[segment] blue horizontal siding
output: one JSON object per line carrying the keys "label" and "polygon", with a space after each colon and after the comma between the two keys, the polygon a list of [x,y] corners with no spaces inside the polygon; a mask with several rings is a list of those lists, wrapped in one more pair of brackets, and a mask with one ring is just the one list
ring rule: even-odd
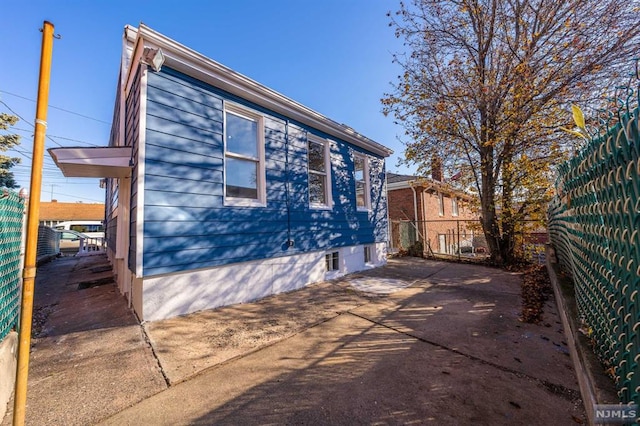
{"label": "blue horizontal siding", "polygon": [[[189,167],[169,161],[160,161],[148,160],[145,164],[145,172],[147,180],[151,175],[172,177],[178,180],[184,179],[191,180],[199,180],[215,182],[222,182],[222,174],[223,172],[222,161],[218,168],[211,165],[208,167],[201,167],[197,165]],[[169,157],[164,160],[171,160]]]}
{"label": "blue horizontal siding", "polygon": [[[286,217],[286,210],[282,208],[275,208],[268,206],[264,208],[240,207],[233,207],[221,206],[217,208],[206,208],[187,206],[164,205],[156,206],[145,214],[145,223],[175,221],[193,221],[197,222],[222,221],[237,222],[248,221],[255,218],[255,210],[259,209],[261,213],[260,222],[268,223],[275,217]],[[304,223],[312,221],[326,222],[328,226],[335,221],[348,223],[370,223],[367,219],[369,213],[362,211],[353,213],[361,218],[358,222],[354,222],[350,216],[336,210],[314,209],[307,210],[295,210],[290,213],[291,222],[299,221]]]}
{"label": "blue horizontal siding", "polygon": [[[362,212],[355,209],[355,187],[352,154],[363,150],[331,137],[332,189],[334,204],[332,209],[310,209],[308,195],[307,138],[310,133],[326,139],[324,134],[164,67],[161,73],[148,73],[145,160],[144,213],[144,275],[175,272],[339,247],[386,241],[386,201],[382,192],[384,161],[371,154],[371,183],[376,186],[371,195],[372,212]],[[266,187],[267,207],[233,207],[224,205],[223,103],[226,99],[241,104],[264,114]],[[295,241],[294,248],[285,244],[289,237]]]}
{"label": "blue horizontal siding", "polygon": [[[145,222],[145,228],[154,238],[185,237],[206,237],[212,233],[221,236],[227,235],[236,236],[240,234],[257,234],[277,232],[282,230],[287,231],[286,215],[275,216],[268,220],[263,220],[256,222],[236,220],[184,221]],[[295,233],[328,231],[337,232],[349,227],[349,221],[335,221],[330,224],[323,220],[309,221],[298,220],[290,223],[291,232]],[[354,230],[350,230],[365,234],[371,232],[372,226],[367,226]]]}

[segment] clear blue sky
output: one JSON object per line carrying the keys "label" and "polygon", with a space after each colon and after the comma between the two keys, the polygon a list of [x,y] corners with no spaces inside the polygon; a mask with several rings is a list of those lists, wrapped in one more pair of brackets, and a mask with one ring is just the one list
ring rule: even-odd
{"label": "clear blue sky", "polygon": [[[14,126],[23,137],[21,146],[9,155],[23,156],[23,163],[13,168],[18,184],[29,189],[35,108],[41,41],[40,29],[44,20],[51,21],[62,38],[54,42],[46,147],[65,146],[106,146],[110,130],[121,51],[123,27],[127,24],[137,25],[141,22],[177,41],[295,100],[336,121],[347,124],[364,135],[393,149],[395,153],[387,162],[387,170],[407,173],[411,170],[395,167],[403,148],[397,139],[403,130],[381,114],[380,100],[400,71],[392,62],[392,53],[402,49],[402,42],[395,37],[385,12],[397,10],[398,2],[393,0],[276,0],[193,1],[183,0],[177,2],[155,1],[32,1],[3,2],[0,17],[0,102],[0,112],[11,112],[8,107],[25,119]],[[78,201],[88,203],[105,201],[97,179],[66,179],[56,167],[49,154],[45,153],[42,194],[41,200]]]}

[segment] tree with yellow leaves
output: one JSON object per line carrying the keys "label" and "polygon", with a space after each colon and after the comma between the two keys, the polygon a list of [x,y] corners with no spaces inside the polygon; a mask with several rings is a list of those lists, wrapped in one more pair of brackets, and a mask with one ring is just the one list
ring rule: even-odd
{"label": "tree with yellow leaves", "polygon": [[[11,157],[4,155],[0,155],[0,188],[8,188],[12,189],[18,187],[13,174],[10,169],[22,160],[18,157]],[[0,152],[6,151],[20,144],[20,136],[15,134],[0,134]],[[17,123],[18,117],[4,113],[0,113],[0,130],[5,131]]]}
{"label": "tree with yellow leaves", "polygon": [[628,70],[630,61],[640,52],[640,12],[637,2],[618,0],[413,0],[411,4],[401,3],[398,13],[389,14],[397,36],[403,39],[407,51],[393,58],[403,69],[392,91],[382,99],[384,113],[393,115],[406,131],[405,162],[418,165],[419,172],[428,174],[433,154],[438,155],[449,171],[463,171],[468,187],[477,190],[482,226],[494,263],[510,263],[514,258],[515,236],[524,219],[542,217],[551,194],[552,166],[562,160],[575,139],[558,129],[569,121],[568,106],[573,102],[587,106],[597,94],[606,93],[620,70]]}

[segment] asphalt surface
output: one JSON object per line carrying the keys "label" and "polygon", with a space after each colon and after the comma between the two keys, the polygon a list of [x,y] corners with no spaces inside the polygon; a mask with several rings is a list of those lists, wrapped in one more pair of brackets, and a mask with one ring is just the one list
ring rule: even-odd
{"label": "asphalt surface", "polygon": [[[39,268],[36,280],[36,322],[38,333],[32,348],[28,395],[27,424],[60,424],[399,424],[576,425],[585,418],[576,380],[554,300],[547,301],[542,323],[536,325],[519,322],[521,276],[496,269],[411,258],[391,259],[386,267],[350,275],[336,281],[312,285],[300,290],[263,299],[259,302],[232,306],[139,325],[109,277],[104,256],[61,258]],[[11,411],[1,424],[11,424]]]}

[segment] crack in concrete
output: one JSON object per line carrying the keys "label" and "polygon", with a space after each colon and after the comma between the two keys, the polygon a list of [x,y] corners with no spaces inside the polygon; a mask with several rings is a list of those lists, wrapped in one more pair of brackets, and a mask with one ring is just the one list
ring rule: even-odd
{"label": "crack in concrete", "polygon": [[143,337],[146,343],[151,350],[153,358],[155,359],[166,385],[169,389],[172,385],[170,380],[166,374],[160,360],[150,339],[147,333],[144,322],[140,323],[140,328],[142,332]]}
{"label": "crack in concrete", "polygon": [[347,313],[356,317],[393,331],[400,334],[407,336],[422,342],[461,356],[471,360],[514,375],[520,378],[525,378],[534,381],[552,393],[561,397],[569,401],[574,402],[581,398],[579,391],[574,390],[561,385],[550,382],[513,369],[502,365],[497,364],[475,356],[444,345],[399,329],[383,323],[349,311]]}

